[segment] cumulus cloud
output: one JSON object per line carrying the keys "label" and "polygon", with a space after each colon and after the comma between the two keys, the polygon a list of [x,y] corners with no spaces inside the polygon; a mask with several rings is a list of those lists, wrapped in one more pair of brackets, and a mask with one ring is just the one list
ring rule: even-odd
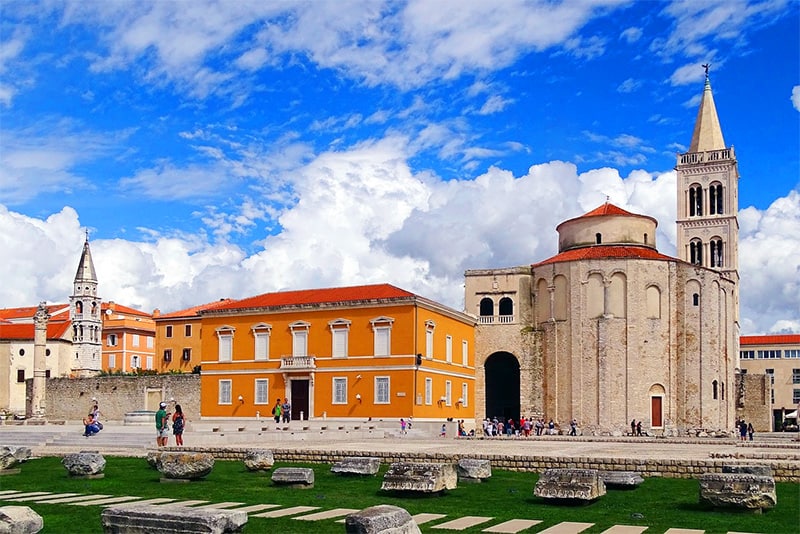
{"label": "cumulus cloud", "polygon": [[800,85],[793,87],[792,92],[791,99],[793,107],[800,112]]}

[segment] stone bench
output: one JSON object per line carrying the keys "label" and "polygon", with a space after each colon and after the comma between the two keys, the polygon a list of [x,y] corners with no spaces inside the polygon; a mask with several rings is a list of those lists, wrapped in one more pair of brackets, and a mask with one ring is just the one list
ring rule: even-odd
{"label": "stone bench", "polygon": [[714,507],[725,508],[736,508],[748,510],[758,513],[765,509],[774,508],[777,502],[774,479],[770,476],[756,475],[740,473],[705,473],[699,478],[700,486],[700,502],[709,504]]}
{"label": "stone bench", "polygon": [[605,485],[597,470],[589,469],[548,469],[541,474],[534,489],[534,496],[550,500],[559,500],[589,502],[595,500],[606,493]]}
{"label": "stone bench", "polygon": [[350,534],[377,534],[390,532],[396,534],[419,534],[421,531],[409,512],[402,508],[390,505],[376,505],[348,515],[345,519],[345,533]]}
{"label": "stone bench", "polygon": [[607,488],[620,489],[634,489],[643,483],[644,480],[642,476],[635,472],[629,471],[600,471],[599,473],[600,477]]}
{"label": "stone bench", "polygon": [[83,452],[68,454],[62,458],[62,464],[68,472],[71,477],[80,478],[104,478],[103,472],[106,464],[105,458],[97,452],[81,451]]}
{"label": "stone bench", "polygon": [[315,479],[313,468],[280,467],[274,471],[271,478],[273,484],[278,485],[304,489],[305,488],[313,488]]}
{"label": "stone bench", "polygon": [[438,493],[457,487],[457,472],[454,464],[444,463],[418,463],[398,462],[392,464],[384,476],[381,487],[382,491],[393,491],[423,493],[427,494]]}
{"label": "stone bench", "polygon": [[374,475],[378,473],[381,465],[381,459],[372,457],[352,457],[345,458],[340,461],[335,463],[331,468],[331,473],[342,475]]}
{"label": "stone bench", "polygon": [[245,511],[213,509],[202,509],[178,506],[137,505],[134,503],[125,505],[116,505],[104,509],[101,514],[102,529],[107,534],[123,532],[127,534],[173,534],[192,533],[225,534],[242,532],[248,518]]}
{"label": "stone bench", "polygon": [[490,460],[463,458],[457,462],[457,472],[459,481],[480,483],[486,480],[492,476],[491,469],[491,464]]}

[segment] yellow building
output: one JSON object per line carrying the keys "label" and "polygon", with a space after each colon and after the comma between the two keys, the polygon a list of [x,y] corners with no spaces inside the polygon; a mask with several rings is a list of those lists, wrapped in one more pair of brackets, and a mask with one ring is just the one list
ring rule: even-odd
{"label": "yellow building", "polygon": [[258,417],[268,418],[277,399],[291,399],[291,419],[352,418],[362,420],[413,417],[415,421],[436,421],[474,418],[474,318],[389,284],[349,287],[276,292],[230,302],[200,312],[202,327],[201,417],[205,418]]}

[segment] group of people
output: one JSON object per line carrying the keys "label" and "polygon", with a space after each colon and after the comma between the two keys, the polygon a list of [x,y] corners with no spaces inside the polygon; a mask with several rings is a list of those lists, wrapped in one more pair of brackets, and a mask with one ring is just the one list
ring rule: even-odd
{"label": "group of people", "polygon": [[88,437],[97,434],[103,429],[103,425],[99,419],[100,413],[98,404],[95,402],[85,418],[84,416],[83,422],[85,429],[83,436]]}
{"label": "group of people", "polygon": [[[486,417],[483,421],[483,432],[486,437],[507,436],[519,436],[528,437],[532,435],[538,436],[549,435],[556,435],[558,431],[557,425],[551,417],[546,423],[544,418],[536,419],[522,416],[518,422],[511,418],[504,422],[496,417],[490,419]],[[577,436],[577,422],[574,418],[570,423],[570,430],[569,435],[573,436]]]}
{"label": "group of people", "polygon": [[642,430],[642,420],[637,421],[635,418],[631,420],[630,426],[631,430],[630,435],[633,436],[641,436],[648,434]]}
{"label": "group of people", "polygon": [[287,397],[282,403],[280,398],[278,398],[274,406],[273,405],[272,413],[275,423],[289,423],[291,419],[291,405]]}
{"label": "group of people", "polygon": [[739,436],[740,441],[752,441],[754,434],[754,428],[752,423],[748,423],[743,419],[738,421],[737,419],[736,426]]}
{"label": "group of people", "polygon": [[155,421],[157,432],[157,447],[163,447],[168,446],[170,420],[172,424],[172,431],[176,441],[177,446],[183,446],[183,433],[185,425],[185,418],[180,404],[175,404],[175,412],[171,413],[167,411],[167,402],[161,402],[158,410],[155,415]]}

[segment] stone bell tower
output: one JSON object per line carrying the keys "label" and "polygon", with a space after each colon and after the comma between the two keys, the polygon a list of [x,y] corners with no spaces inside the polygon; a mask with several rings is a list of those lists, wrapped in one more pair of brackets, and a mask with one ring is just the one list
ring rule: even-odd
{"label": "stone bell tower", "polygon": [[101,299],[97,295],[97,288],[98,284],[96,272],[94,267],[87,234],[73,285],[73,293],[70,299],[70,316],[73,327],[73,343],[74,357],[71,368],[79,376],[95,376],[102,368],[101,348],[102,330]]}

